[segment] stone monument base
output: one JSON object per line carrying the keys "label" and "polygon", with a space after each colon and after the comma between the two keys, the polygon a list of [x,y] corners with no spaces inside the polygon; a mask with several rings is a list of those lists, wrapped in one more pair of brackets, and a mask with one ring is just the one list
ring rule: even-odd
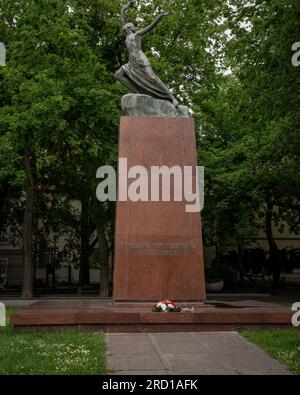
{"label": "stone monument base", "polygon": [[35,331],[50,332],[57,332],[71,330],[81,332],[137,333],[162,332],[196,332],[246,330],[264,330],[277,328],[282,329],[291,328],[291,320],[293,312],[288,308],[264,302],[254,301],[209,301],[205,305],[196,303],[192,304],[184,303],[181,307],[193,308],[193,312],[171,313],[153,313],[151,304],[140,304],[136,305],[132,303],[118,307],[109,300],[97,300],[79,300],[75,301],[59,300],[38,301],[14,313],[10,319],[15,332],[31,332]]}
{"label": "stone monument base", "polygon": [[170,101],[164,100],[160,100],[152,98],[151,96],[138,94],[128,94],[122,97],[121,105],[123,112],[126,116],[147,116],[170,117],[190,117],[190,111],[188,107],[180,105],[176,108]]}

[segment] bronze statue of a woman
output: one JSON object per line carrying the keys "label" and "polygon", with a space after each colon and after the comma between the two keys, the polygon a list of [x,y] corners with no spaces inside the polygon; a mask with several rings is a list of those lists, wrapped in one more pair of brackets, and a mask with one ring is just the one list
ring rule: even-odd
{"label": "bronze statue of a woman", "polygon": [[128,88],[133,93],[148,95],[161,100],[167,100],[173,103],[176,108],[179,103],[167,87],[155,74],[147,57],[142,49],[142,36],[152,30],[160,21],[164,17],[168,15],[168,13],[160,13],[157,17],[150,25],[140,30],[135,27],[133,23],[126,23],[126,10],[135,3],[131,0],[121,11],[121,21],[123,29],[126,34],[126,44],[129,55],[129,62],[121,67],[115,74],[115,78]]}

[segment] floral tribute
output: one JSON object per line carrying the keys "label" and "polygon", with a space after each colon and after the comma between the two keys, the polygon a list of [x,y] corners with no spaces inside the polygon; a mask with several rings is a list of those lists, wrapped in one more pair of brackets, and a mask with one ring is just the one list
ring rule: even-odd
{"label": "floral tribute", "polygon": [[169,300],[161,300],[154,306],[152,311],[155,312],[181,312],[181,308],[175,303]]}

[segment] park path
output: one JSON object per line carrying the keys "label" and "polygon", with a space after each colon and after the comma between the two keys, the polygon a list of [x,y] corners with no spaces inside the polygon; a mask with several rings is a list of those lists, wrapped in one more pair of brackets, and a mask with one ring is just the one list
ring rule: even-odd
{"label": "park path", "polygon": [[280,375],[291,374],[286,367],[267,355],[260,349],[243,338],[237,332],[197,333],[188,333],[118,334],[107,334],[108,356],[110,374],[125,375],[252,375],[256,374],[263,375]]}

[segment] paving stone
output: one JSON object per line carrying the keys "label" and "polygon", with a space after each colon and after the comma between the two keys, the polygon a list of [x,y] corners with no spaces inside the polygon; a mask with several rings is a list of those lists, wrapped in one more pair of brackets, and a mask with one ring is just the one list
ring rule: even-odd
{"label": "paving stone", "polygon": [[165,370],[165,368],[158,356],[154,353],[150,354],[142,354],[132,355],[128,354],[118,355],[113,355],[109,357],[109,366],[110,370],[122,371],[127,370],[133,371],[144,370]]}
{"label": "paving stone", "polygon": [[194,343],[194,337],[192,332],[175,332],[171,333],[154,333],[150,335],[155,338],[159,342],[171,342],[177,343],[182,342],[193,341]]}
{"label": "paving stone", "polygon": [[108,343],[119,344],[127,343],[128,344],[151,344],[151,343],[147,334],[127,333],[126,334],[120,333],[121,334],[108,333],[106,336]]}
{"label": "paving stone", "polygon": [[291,374],[286,367],[270,357],[259,348],[243,338],[237,332],[221,333],[191,333],[166,333],[144,334],[107,334],[109,366],[113,374],[124,375],[163,375],[168,374],[173,375],[177,374],[182,375],[278,375]]}
{"label": "paving stone", "polygon": [[220,372],[228,369],[217,356],[214,356],[210,354],[205,354],[201,353],[197,354],[190,354],[165,354],[165,356],[168,360],[170,364],[172,369],[176,371],[197,371],[199,375],[199,373],[212,371],[216,372]]}
{"label": "paving stone", "polygon": [[168,343],[159,343],[159,348],[161,353],[164,354],[172,353],[173,355],[180,354],[194,354],[198,355],[199,354],[208,353],[208,351],[202,344],[189,342],[187,343],[182,342],[176,344],[166,342]]}
{"label": "paving stone", "polygon": [[222,376],[232,375],[236,375],[239,374],[233,371],[226,370],[214,371],[213,370],[209,371],[198,371],[200,370],[189,371],[183,370],[185,371],[178,370],[173,373],[175,375],[185,376],[183,375],[191,376],[195,375],[196,376],[203,376],[218,375]]}
{"label": "paving stone", "polygon": [[242,342],[238,343],[217,343],[205,341],[206,342],[201,342],[201,344],[203,348],[205,353],[211,353],[215,355],[226,354],[231,354],[233,353],[237,355],[243,356],[243,354],[248,354],[246,353],[255,351],[257,355],[265,355],[265,353],[261,350],[255,350],[249,345]]}
{"label": "paving stone", "polygon": [[144,375],[146,376],[153,375],[157,376],[164,375],[164,376],[169,375],[168,371],[166,370],[150,370],[132,371],[128,370],[130,371],[120,371],[113,374],[118,375]]}
{"label": "paving stone", "polygon": [[215,344],[215,345],[226,344],[243,344],[245,343],[243,338],[236,333],[238,332],[201,332],[195,332],[191,333],[193,337],[201,342],[201,344],[206,344],[210,345]]}
{"label": "paving stone", "polygon": [[109,347],[109,354],[112,355],[120,355],[125,354],[129,355],[134,354],[136,355],[141,354],[152,354],[156,355],[156,352],[152,345],[153,344],[141,343],[137,343],[137,344],[122,342],[124,343],[111,343]]}
{"label": "paving stone", "polygon": [[153,334],[149,335],[155,342],[157,347],[156,351],[162,354],[171,352],[173,354],[193,353],[197,354],[207,352],[207,351],[200,341],[195,341],[195,337],[193,337],[191,333],[178,333],[178,337],[176,334],[171,334],[171,336],[165,336],[165,334]]}
{"label": "paving stone", "polygon": [[219,358],[226,367],[230,369],[235,369],[239,371],[244,370],[250,371],[253,370],[257,371],[286,370],[286,366],[282,365],[277,361],[269,357],[265,354],[258,353],[255,350],[250,352],[246,350],[242,355],[240,350],[238,353],[232,351],[231,353],[225,352],[220,351]]}
{"label": "paving stone", "polygon": [[277,375],[275,376],[282,375],[292,375],[294,374],[287,370],[268,370],[264,371],[260,370],[248,370],[243,369],[239,370],[238,374],[243,375]]}

